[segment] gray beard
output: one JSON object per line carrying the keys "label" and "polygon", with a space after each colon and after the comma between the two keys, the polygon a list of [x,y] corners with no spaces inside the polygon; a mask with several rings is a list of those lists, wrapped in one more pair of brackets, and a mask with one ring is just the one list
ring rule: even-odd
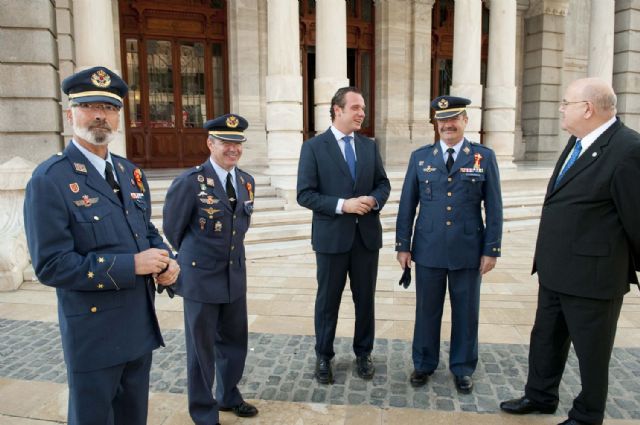
{"label": "gray beard", "polygon": [[104,146],[109,144],[115,137],[115,133],[111,130],[107,133],[97,130],[92,132],[89,128],[76,125],[74,120],[73,127],[74,134],[75,134],[84,140],[93,145],[98,146]]}

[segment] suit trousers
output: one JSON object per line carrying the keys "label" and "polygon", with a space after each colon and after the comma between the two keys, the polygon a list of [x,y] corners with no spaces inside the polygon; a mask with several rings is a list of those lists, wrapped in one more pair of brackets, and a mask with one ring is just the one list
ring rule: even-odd
{"label": "suit trousers", "polygon": [[540,285],[539,289],[536,316],[530,342],[528,382],[525,387],[525,395],[531,400],[550,405],[557,405],[559,399],[558,390],[566,362],[570,345],[572,342],[578,359],[582,386],[582,390],[574,400],[572,409],[568,412],[570,418],[589,424],[601,424],[603,420],[608,390],[608,374],[610,357],[613,347],[618,319],[622,304],[623,297],[608,299],[592,299],[559,293]]}
{"label": "suit trousers", "polygon": [[[239,299],[229,304],[213,304],[203,303],[184,298],[185,331],[187,358],[188,400],[190,416],[196,425],[210,425],[219,422],[219,407],[234,407],[244,401],[237,386],[243,374],[247,352],[248,336],[246,296]],[[217,379],[215,399],[212,392],[214,379]]]}
{"label": "suit trousers", "polygon": [[151,352],[134,360],[107,368],[86,372],[68,372],[69,399],[68,408],[68,425],[146,425],[147,421],[149,388],[149,374],[152,362],[152,356]]}
{"label": "suit trousers", "polygon": [[478,360],[478,330],[481,276],[478,269],[470,269],[450,270],[443,268],[424,267],[416,264],[416,314],[412,352],[415,370],[431,373],[438,367],[441,331],[441,323],[446,290],[448,285],[452,311],[450,344],[449,367],[452,373],[457,376],[472,375],[476,368]]}
{"label": "suit trousers", "polygon": [[318,287],[315,306],[316,355],[320,358],[332,359],[335,354],[333,347],[341,299],[348,274],[355,310],[355,327],[353,341],[353,349],[356,356],[361,356],[370,354],[372,350],[375,336],[375,310],[374,303],[378,264],[379,250],[369,250],[363,243],[358,227],[351,250],[345,253],[335,254],[316,253]]}

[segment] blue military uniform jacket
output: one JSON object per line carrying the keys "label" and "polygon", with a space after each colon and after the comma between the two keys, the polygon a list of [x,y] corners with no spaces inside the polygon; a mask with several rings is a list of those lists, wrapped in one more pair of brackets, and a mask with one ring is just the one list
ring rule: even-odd
{"label": "blue military uniform jacket", "polygon": [[224,185],[219,179],[209,160],[202,165],[192,168],[176,178],[168,190],[163,212],[163,230],[168,240],[178,252],[178,262],[181,268],[181,276],[176,287],[176,293],[190,300],[216,304],[233,302],[246,294],[246,274],[244,238],[250,224],[255,190],[254,177],[236,167],[237,201],[235,211],[231,208]]}
{"label": "blue military uniform jacket", "polygon": [[124,206],[106,181],[73,143],[69,143],[64,152],[52,157],[38,166],[27,186],[24,213],[27,240],[36,275],[43,284],[57,288],[59,321],[65,359],[70,370],[76,372],[95,370],[127,362],[148,353],[163,343],[154,308],[154,284],[148,277],[136,275],[134,269],[134,254],[153,247],[169,250],[151,221],[150,198],[147,182],[142,172],[126,159],[111,154],[124,202]]}
{"label": "blue military uniform jacket", "polygon": [[[403,186],[396,226],[396,251],[412,252],[412,260],[425,267],[444,268],[452,270],[479,267],[480,256],[500,256],[503,217],[499,173],[494,152],[490,149],[465,139],[451,171],[447,171],[439,143],[422,147],[412,153]],[[484,204],[486,219],[484,224],[480,204]],[[419,210],[414,229],[414,220],[418,204]]]}

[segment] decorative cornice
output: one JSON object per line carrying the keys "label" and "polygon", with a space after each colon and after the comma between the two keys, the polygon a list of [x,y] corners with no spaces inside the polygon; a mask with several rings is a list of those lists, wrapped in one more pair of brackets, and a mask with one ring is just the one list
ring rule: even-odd
{"label": "decorative cornice", "polygon": [[528,18],[536,16],[543,15],[566,16],[567,14],[569,4],[569,0],[531,0],[530,5],[525,17]]}

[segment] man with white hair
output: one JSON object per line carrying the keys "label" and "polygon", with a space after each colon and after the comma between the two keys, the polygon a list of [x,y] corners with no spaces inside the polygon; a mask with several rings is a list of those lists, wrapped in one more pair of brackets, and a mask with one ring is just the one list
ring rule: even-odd
{"label": "man with white hair", "polygon": [[119,112],[128,87],[120,77],[105,67],[95,67],[74,74],[63,81],[62,90],[68,95],[70,108],[65,115],[73,129],[73,138],[64,151],[46,160],[36,168],[27,186],[24,207],[25,230],[35,272],[41,283],[56,288],[60,330],[69,386],[68,421],[70,425],[83,424],[146,425],[150,373],[152,350],[164,345],[154,307],[155,282],[162,287],[172,285],[177,279],[179,267],[151,220],[151,199],[147,182],[141,170],[126,159],[109,152],[108,146],[119,126]]}
{"label": "man with white hair", "polygon": [[557,164],[548,186],[542,212],[532,272],[538,272],[539,283],[538,304],[534,326],[531,335],[528,379],[523,397],[503,402],[500,406],[503,411],[514,414],[555,413],[559,400],[558,389],[572,342],[579,362],[582,388],[562,425],[603,424],[608,388],[608,368],[624,294],[628,292],[630,283],[638,284],[636,273],[640,264],[640,134],[626,127],[616,116],[616,96],[608,83],[596,78],[574,80],[568,87],[560,106],[562,128],[572,135]]}

